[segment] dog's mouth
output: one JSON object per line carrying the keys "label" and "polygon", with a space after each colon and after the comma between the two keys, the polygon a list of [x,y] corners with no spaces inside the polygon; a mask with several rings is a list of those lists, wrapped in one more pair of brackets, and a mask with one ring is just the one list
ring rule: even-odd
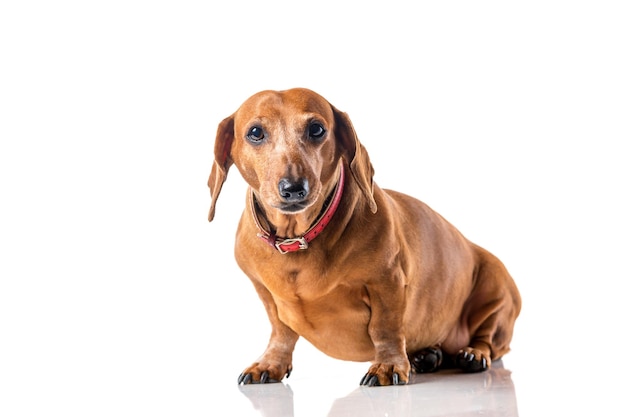
{"label": "dog's mouth", "polygon": [[308,208],[310,204],[306,201],[300,201],[302,202],[292,203],[283,203],[274,208],[276,208],[282,212],[289,214],[294,214],[303,211],[307,208]]}

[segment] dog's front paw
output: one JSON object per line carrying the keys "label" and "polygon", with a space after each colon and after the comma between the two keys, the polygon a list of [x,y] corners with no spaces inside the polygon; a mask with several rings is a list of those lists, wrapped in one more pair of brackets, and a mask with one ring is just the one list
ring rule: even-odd
{"label": "dog's front paw", "polygon": [[470,347],[460,350],[456,357],[456,365],[462,370],[466,372],[481,372],[487,370],[491,365],[491,360],[490,356],[477,349]]}
{"label": "dog's front paw", "polygon": [[372,365],[361,381],[359,385],[368,386],[403,385],[408,384],[409,376],[409,370],[399,369],[402,367],[392,364],[377,363]]}
{"label": "dog's front paw", "polygon": [[242,385],[253,384],[278,383],[285,377],[289,377],[292,369],[291,365],[287,366],[279,366],[257,363],[255,363],[243,371],[238,378],[238,384],[244,384]]}

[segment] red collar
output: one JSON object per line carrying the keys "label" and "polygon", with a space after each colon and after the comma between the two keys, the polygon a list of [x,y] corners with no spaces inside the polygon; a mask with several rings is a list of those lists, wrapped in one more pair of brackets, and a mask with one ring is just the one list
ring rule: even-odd
{"label": "red collar", "polygon": [[339,181],[334,190],[332,198],[325,211],[308,231],[300,237],[294,238],[283,238],[276,236],[274,231],[270,232],[266,231],[260,224],[257,215],[256,202],[252,190],[250,194],[251,207],[255,223],[260,232],[256,235],[271,246],[275,247],[281,254],[303,250],[308,248],[308,243],[321,233],[330,221],[339,206],[344,186],[344,170],[343,165],[341,165]]}

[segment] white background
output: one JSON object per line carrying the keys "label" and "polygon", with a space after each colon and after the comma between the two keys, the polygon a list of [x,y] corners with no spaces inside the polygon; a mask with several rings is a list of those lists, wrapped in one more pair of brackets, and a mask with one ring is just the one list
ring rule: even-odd
{"label": "white background", "polygon": [[[623,413],[625,243],[626,15],[620,1],[452,1],[430,2],[264,1],[195,2],[185,1],[8,1],[0,3],[0,415],[211,415],[219,405],[231,407],[234,415],[259,415],[235,386],[238,374],[263,351],[270,331],[259,299],[233,260],[233,239],[246,188],[233,168],[218,203],[215,220],[208,224],[209,191],[206,186],[217,124],[252,94],[263,89],[312,88],[349,115],[374,164],[378,185],[412,194],[436,209],[472,240],[500,256],[517,281],[525,302],[506,367],[513,372],[520,416],[553,415],[556,410]],[[331,402],[354,389],[368,365],[329,360],[301,340],[294,355],[294,377],[319,389],[314,398],[295,391],[296,415],[325,415]],[[347,391],[329,389],[344,378],[349,382]]]}

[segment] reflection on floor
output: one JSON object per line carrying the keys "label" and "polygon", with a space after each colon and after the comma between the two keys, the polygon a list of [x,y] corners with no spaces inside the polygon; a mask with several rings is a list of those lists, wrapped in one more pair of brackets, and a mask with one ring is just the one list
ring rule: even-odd
{"label": "reflection on floor", "polygon": [[[408,416],[412,415],[431,416],[518,416],[517,404],[515,390],[510,371],[504,368],[502,360],[493,363],[492,368],[487,372],[472,374],[459,373],[458,371],[447,370],[429,374],[411,375],[410,384],[405,386],[377,387],[359,387],[345,397],[336,399],[326,415],[330,417],[361,416]],[[254,408],[264,417],[295,417],[293,395],[290,385],[276,384],[240,386],[240,391],[251,401]]]}

